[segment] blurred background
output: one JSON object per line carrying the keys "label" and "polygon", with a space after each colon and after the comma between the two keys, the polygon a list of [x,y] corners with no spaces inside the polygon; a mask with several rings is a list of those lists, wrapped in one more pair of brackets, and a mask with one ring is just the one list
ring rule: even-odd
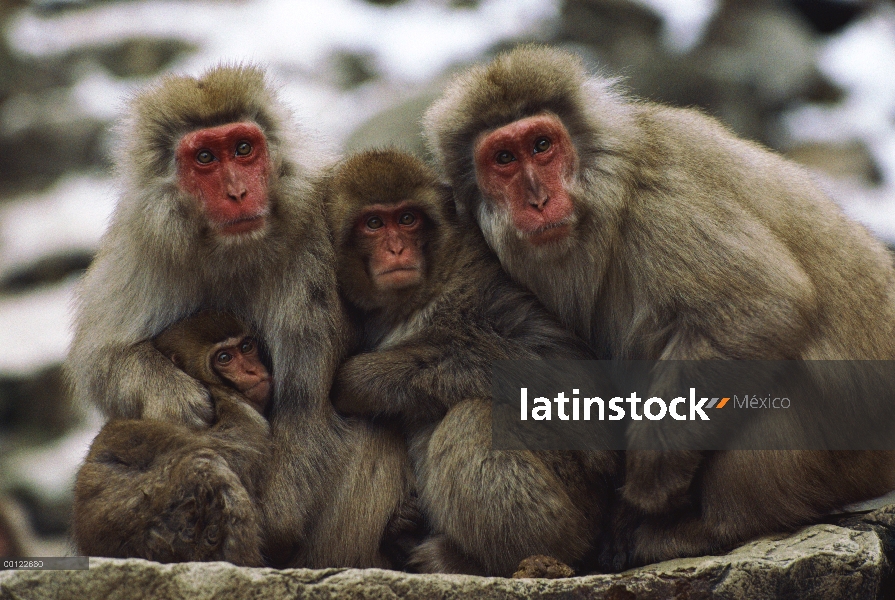
{"label": "blurred background", "polygon": [[761,142],[810,167],[841,206],[890,244],[895,242],[895,4],[887,0],[383,0],[252,0],[208,1],[162,0],[0,0],[0,556],[58,556],[68,554],[67,531],[74,474],[102,420],[95,412],[68,399],[59,371],[71,336],[69,310],[74,282],[88,265],[115,202],[115,182],[110,176],[111,128],[131,91],[169,71],[197,74],[219,61],[252,61],[266,66],[301,123],[322,133],[334,149],[347,150],[392,143],[423,155],[419,119],[452,72],[524,40],[551,43],[580,53],[593,72],[622,77],[626,89],[638,96],[682,106],[699,106],[743,136]]}

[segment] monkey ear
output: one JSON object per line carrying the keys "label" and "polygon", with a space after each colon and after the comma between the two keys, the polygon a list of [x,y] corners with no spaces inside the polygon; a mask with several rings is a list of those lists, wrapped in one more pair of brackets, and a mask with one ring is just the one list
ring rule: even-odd
{"label": "monkey ear", "polygon": [[177,367],[182,369],[183,366],[180,358],[176,353],[169,355],[169,358],[173,363]]}

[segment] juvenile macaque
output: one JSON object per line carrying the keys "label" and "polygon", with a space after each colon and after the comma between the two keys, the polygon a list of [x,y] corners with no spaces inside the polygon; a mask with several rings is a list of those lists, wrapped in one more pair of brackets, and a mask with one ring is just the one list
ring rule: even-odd
{"label": "juvenile macaque", "polygon": [[215,67],[200,77],[170,76],[132,98],[114,156],[123,191],[97,255],[77,291],[74,338],[66,365],[77,398],[98,404],[109,418],[160,420],[202,429],[215,418],[206,387],[179,369],[149,341],[174,323],[204,308],[227,311],[249,325],[266,344],[274,383],[269,416],[273,445],[260,495],[266,557],[276,566],[390,566],[381,551],[382,534],[408,489],[406,452],[400,439],[372,424],[342,420],[327,398],[333,375],[345,351],[346,324],[335,281],[333,250],[321,206],[311,182],[328,155],[319,142],[293,124],[287,109],[268,85],[261,69],[249,66]]}
{"label": "juvenile macaque", "polygon": [[153,341],[155,347],[180,368],[207,387],[215,405],[216,423],[206,431],[197,431],[180,424],[151,420],[112,420],[99,432],[76,479],[72,535],[79,554],[114,557],[135,557],[162,562],[223,560],[246,566],[263,566],[261,530],[257,506],[259,489],[271,450],[268,424],[262,415],[270,398],[271,378],[259,355],[257,343],[243,324],[225,312],[205,311],[170,327]]}
{"label": "juvenile macaque", "polygon": [[[603,359],[754,359],[895,359],[895,274],[890,253],[861,226],[847,219],[799,167],[752,143],[738,139],[716,121],[698,112],[625,99],[609,80],[587,77],[579,58],[554,48],[523,46],[458,75],[425,117],[428,138],[454,190],[462,213],[473,216],[507,272],[531,291]],[[893,455],[881,452],[718,452],[629,450],[622,494],[629,506],[646,518],[610,561],[615,568],[678,556],[713,552],[762,534],[791,529],[845,504],[881,494],[895,486]],[[648,424],[633,422],[627,432],[630,447],[674,447],[675,438],[657,439]],[[650,394],[672,398],[680,381],[667,371]]]}
{"label": "juvenile macaque", "polygon": [[[449,191],[421,161],[398,151],[371,151],[349,157],[334,170],[329,182],[327,209],[338,255],[337,270],[341,290],[357,316],[360,353],[348,359],[338,370],[332,392],[335,407],[347,413],[399,418],[408,433],[411,459],[416,473],[421,506],[431,525],[433,534],[412,552],[411,565],[421,571],[510,576],[525,557],[541,553],[580,568],[599,531],[617,463],[615,453],[501,451],[491,450],[490,366],[495,359],[566,358],[577,359],[590,357],[585,345],[544,311],[533,296],[509,281],[476,232],[462,229]],[[568,569],[545,570],[543,574],[568,573]]]}

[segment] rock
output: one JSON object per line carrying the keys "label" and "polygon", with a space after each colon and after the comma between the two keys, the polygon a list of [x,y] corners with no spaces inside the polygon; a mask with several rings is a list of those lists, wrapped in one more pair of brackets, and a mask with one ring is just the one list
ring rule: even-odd
{"label": "rock", "polygon": [[890,566],[885,553],[895,529],[895,505],[866,514],[844,517],[840,525],[829,523],[810,526],[788,537],[767,537],[743,546],[726,555],[674,560],[612,575],[593,575],[563,579],[514,579],[451,575],[417,575],[377,569],[280,570],[243,568],[223,563],[191,563],[164,565],[141,560],[90,559],[89,571],[0,571],[0,596],[26,600],[50,597],[63,599],[93,597],[120,600],[150,596],[161,599],[236,597],[293,598],[470,598],[555,597],[604,598],[612,600],[674,598],[700,599],[705,598],[883,598],[890,589]]}
{"label": "rock", "polygon": [[159,39],[147,37],[135,37],[119,43],[97,48],[94,52],[95,59],[111,73],[117,77],[125,78],[130,77],[147,77],[158,74],[169,67],[178,59],[197,50],[192,44],[176,39]]}
{"label": "rock", "polygon": [[346,141],[343,148],[348,153],[370,148],[395,147],[422,157],[426,155],[425,143],[422,134],[421,120],[424,112],[438,96],[441,90],[441,85],[432,85],[427,89],[395,106],[389,108],[375,115],[355,130]]}
{"label": "rock", "polygon": [[837,179],[853,179],[864,185],[879,185],[882,181],[882,174],[871,152],[864,142],[856,140],[823,143],[819,142],[800,144],[788,150],[786,156],[810,168],[821,171],[830,176]]}

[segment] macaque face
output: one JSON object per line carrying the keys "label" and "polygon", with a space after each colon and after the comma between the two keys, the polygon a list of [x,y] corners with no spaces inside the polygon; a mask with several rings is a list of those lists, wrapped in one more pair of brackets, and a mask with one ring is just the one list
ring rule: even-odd
{"label": "macaque face", "polygon": [[423,212],[408,203],[404,202],[396,205],[374,205],[366,208],[356,222],[355,229],[358,243],[366,260],[367,273],[377,289],[383,291],[403,289],[420,284],[423,279],[425,262],[423,257],[422,240],[424,220]]}
{"label": "macaque face", "polygon": [[211,226],[221,235],[232,236],[259,230],[265,226],[268,214],[268,180],[270,172],[270,162],[265,137],[257,125],[243,121],[194,131],[182,137],[176,152],[180,187],[199,201]]}
{"label": "macaque face", "polygon": [[215,345],[210,353],[210,359],[212,370],[230,383],[247,398],[258,411],[263,414],[269,399],[271,387],[271,378],[259,355],[257,344],[253,338],[249,337],[232,338]]}
{"label": "macaque face", "polygon": [[488,199],[510,214],[513,226],[532,244],[539,245],[564,239],[571,231],[574,207],[567,188],[577,170],[578,158],[569,134],[559,118],[548,113],[522,119],[492,131],[481,134],[475,143],[474,154],[478,185]]}

